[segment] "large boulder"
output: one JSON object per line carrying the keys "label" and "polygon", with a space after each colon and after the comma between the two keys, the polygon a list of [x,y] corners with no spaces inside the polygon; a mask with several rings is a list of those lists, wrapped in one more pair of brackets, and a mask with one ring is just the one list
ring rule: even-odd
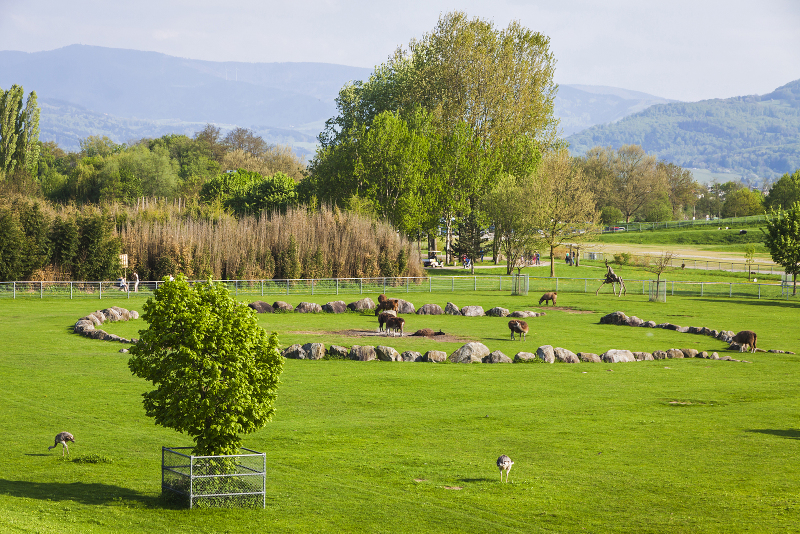
{"label": "large boulder", "polygon": [[375,347],[375,353],[378,360],[383,361],[402,361],[400,354],[397,350],[391,347],[379,345]]}
{"label": "large boulder", "polygon": [[617,311],[606,315],[600,318],[599,324],[623,325],[627,325],[628,319],[627,315],[621,311]]}
{"label": "large boulder", "polygon": [[120,313],[114,308],[108,308],[101,311],[101,312],[106,318],[108,320],[112,322],[120,321],[121,317]]}
{"label": "large boulder", "polygon": [[292,305],[286,302],[282,301],[275,301],[272,306],[275,311],[293,311],[293,308],[294,309]]}
{"label": "large boulder", "polygon": [[672,348],[667,351],[666,350],[667,356],[667,358],[671,359],[684,358],[684,354],[681,350]]}
{"label": "large boulder", "polygon": [[538,347],[536,353],[537,357],[546,363],[551,363],[551,364],[555,362],[555,357],[554,348],[550,345],[545,345]]}
{"label": "large boulder", "polygon": [[421,353],[414,351],[405,351],[400,355],[401,361],[406,362],[419,362],[423,361],[423,357]]}
{"label": "large boulder", "polygon": [[342,346],[334,345],[330,345],[327,350],[325,358],[330,359],[341,360],[349,358],[349,348]]}
{"label": "large boulder", "polygon": [[510,317],[517,318],[527,318],[544,316],[547,313],[543,312],[539,312],[528,310],[522,310],[518,311],[511,312],[508,316]]}
{"label": "large boulder", "polygon": [[509,310],[501,307],[494,307],[487,311],[486,314],[487,316],[498,317],[505,317],[509,315]]}
{"label": "large boulder", "polygon": [[655,360],[659,360],[666,359],[668,354],[664,351],[657,350],[652,353],[653,359]]}
{"label": "large boulder", "polygon": [[454,363],[481,363],[484,357],[488,356],[490,353],[489,349],[484,344],[477,342],[471,342],[464,345],[455,351],[449,356],[449,360]]}
{"label": "large boulder", "polygon": [[424,354],[423,359],[424,362],[429,362],[440,363],[446,361],[447,357],[447,353],[443,351],[433,350],[429,350]]}
{"label": "large boulder", "polygon": [[377,356],[374,347],[370,346],[361,346],[355,345],[350,348],[349,358],[353,360],[362,361],[369,361],[376,360]]}
{"label": "large boulder", "polygon": [[301,346],[306,353],[306,359],[315,360],[320,360],[324,358],[326,353],[324,344],[320,343],[308,343]]}
{"label": "large boulder", "polygon": [[685,349],[680,349],[683,353],[685,358],[694,358],[698,357],[699,352],[695,349],[687,348],[683,348]]}
{"label": "large boulder", "polygon": [[653,354],[648,352],[633,352],[634,357],[636,361],[647,361],[654,360]]}
{"label": "large boulder", "polygon": [[322,308],[319,304],[310,302],[300,302],[294,311],[297,313],[322,313]]}
{"label": "large boulder", "polygon": [[411,303],[405,300],[401,299],[397,299],[398,301],[398,314],[415,314],[416,312],[415,306]]}
{"label": "large boulder", "polygon": [[332,313],[336,314],[343,313],[347,311],[347,307],[344,301],[337,301],[329,302],[322,306],[322,311],[328,313]]}
{"label": "large boulder", "polygon": [[599,363],[602,361],[599,355],[593,353],[583,352],[579,352],[577,355],[579,359],[583,362],[590,363]]}
{"label": "large boulder", "polygon": [[460,309],[460,313],[462,316],[475,317],[480,316],[484,316],[485,314],[482,306],[466,306]]}
{"label": "large boulder", "polygon": [[306,352],[304,348],[299,344],[293,344],[282,351],[281,354],[284,358],[295,359],[306,359]]}
{"label": "large boulder", "polygon": [[644,322],[640,325],[641,327],[654,328],[656,327],[656,325],[655,321],[650,320]]}
{"label": "large boulder", "polygon": [[602,361],[606,363],[619,363],[632,362],[636,361],[634,356],[632,352],[628,350],[620,349],[611,349],[602,354],[601,357]]}
{"label": "large boulder", "polygon": [[366,297],[357,301],[347,304],[347,308],[353,311],[358,311],[373,310],[376,306],[374,302],[368,297]]}
{"label": "large boulder", "polygon": [[440,315],[444,313],[444,312],[438,304],[434,304],[426,304],[419,308],[416,313],[420,315]]}
{"label": "large boulder", "polygon": [[537,358],[536,354],[528,352],[519,352],[514,356],[513,361],[515,363],[523,363],[532,362],[536,360]]}
{"label": "large boulder", "polygon": [[454,303],[450,302],[448,302],[444,310],[444,313],[450,315],[461,315],[461,311],[460,310]]}
{"label": "large boulder", "polygon": [[491,353],[487,356],[482,359],[483,363],[512,363],[511,357],[510,358],[500,351],[496,350]]}
{"label": "large boulder", "polygon": [[580,363],[580,360],[576,354],[566,349],[558,347],[553,348],[555,360],[564,363]]}
{"label": "large boulder", "polygon": [[274,308],[269,304],[263,301],[255,301],[247,305],[258,313],[274,313]]}
{"label": "large boulder", "polygon": [[644,322],[643,320],[635,316],[629,316],[627,322],[628,326],[634,327],[638,327],[642,325]]}

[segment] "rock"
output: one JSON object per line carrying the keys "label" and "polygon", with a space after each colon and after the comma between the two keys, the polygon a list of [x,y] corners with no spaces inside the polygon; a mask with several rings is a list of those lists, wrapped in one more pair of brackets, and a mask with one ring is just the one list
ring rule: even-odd
{"label": "rock", "polygon": [[678,325],[677,325],[670,323],[663,323],[663,328],[669,330],[678,331],[682,328]]}
{"label": "rock", "polygon": [[664,329],[671,323],[660,323],[656,325],[655,328],[660,328]]}
{"label": "rock", "polygon": [[120,320],[126,321],[130,319],[130,312],[127,310],[123,308],[116,306],[112,306],[111,309],[115,310],[119,315],[120,316]]}
{"label": "rock", "polygon": [[512,363],[511,357],[510,358],[500,351],[496,350],[491,353],[487,356],[482,359],[483,363]]}
{"label": "rock", "polygon": [[333,359],[340,360],[349,358],[349,350],[347,347],[335,345],[330,345],[327,350],[326,357],[328,359]]}
{"label": "rock", "polygon": [[258,313],[274,313],[274,308],[269,304],[265,302],[261,301],[255,301],[247,305]]}
{"label": "rock", "polygon": [[424,362],[429,362],[440,363],[446,361],[447,357],[447,353],[443,351],[429,350],[424,354],[423,359]]}
{"label": "rock", "polygon": [[508,317],[519,318],[526,318],[544,316],[546,312],[538,312],[527,310],[520,311],[515,311],[509,314]]}
{"label": "rock", "polygon": [[486,314],[487,316],[498,317],[505,317],[509,315],[509,310],[501,307],[494,307],[487,311]]}
{"label": "rock", "polygon": [[420,315],[441,315],[444,313],[442,309],[439,305],[435,304],[426,304],[419,308],[416,313]]}
{"label": "rock", "polygon": [[677,332],[684,333],[688,333],[689,329],[689,327],[683,327],[679,326],[675,329]]}
{"label": "rock", "polygon": [[405,300],[401,299],[397,299],[398,301],[398,314],[415,314],[416,310],[413,304]]}
{"label": "rock", "polygon": [[696,334],[708,336],[712,336],[714,332],[706,327],[701,327]]}
{"label": "rock", "polygon": [[554,347],[554,354],[555,360],[564,363],[580,363],[580,360],[576,354],[566,349],[559,347]]}
{"label": "rock", "polygon": [[281,301],[277,301],[272,304],[274,311],[293,311],[293,306],[285,302]]}
{"label": "rock", "polygon": [[606,363],[621,363],[632,362],[636,361],[634,356],[632,352],[628,350],[620,349],[612,349],[607,351],[601,355],[601,360]]}
{"label": "rock", "polygon": [[129,318],[130,320],[134,320],[139,318],[139,314],[138,312],[134,310],[130,310],[129,313]]}
{"label": "rock", "polygon": [[646,321],[644,322],[640,325],[641,327],[654,328],[656,327],[656,323],[654,321],[650,320],[651,321]]}
{"label": "rock", "polygon": [[703,351],[699,353],[697,357],[699,358],[708,359],[710,358],[710,356],[707,351]]}
{"label": "rock", "polygon": [[647,361],[654,360],[654,358],[653,354],[646,352],[633,352],[634,357],[636,361]]}
{"label": "rock", "polygon": [[523,363],[532,362],[538,359],[537,358],[536,354],[528,352],[519,352],[514,356],[513,363]]}
{"label": "rock", "polygon": [[322,311],[329,313],[339,314],[347,311],[347,307],[344,301],[337,301],[329,302],[322,306]]}
{"label": "rock", "polygon": [[424,328],[424,329],[417,330],[417,331],[410,335],[412,336],[429,337],[433,337],[435,334],[433,330],[429,328]]}
{"label": "rock", "polygon": [[401,357],[399,352],[395,349],[391,347],[385,346],[380,345],[375,347],[375,353],[378,360],[383,361],[403,361]]}
{"label": "rock", "polygon": [[455,351],[449,356],[449,360],[454,363],[481,363],[483,358],[489,355],[490,353],[489,349],[483,344],[478,342],[470,342]]}
{"label": "rock", "polygon": [[579,359],[583,362],[590,363],[601,363],[600,356],[594,353],[583,352],[579,352],[577,355]]}
{"label": "rock", "polygon": [[615,312],[611,313],[604,316],[600,319],[599,324],[623,325],[627,325],[628,318],[624,312],[620,311]]}
{"label": "rock", "polygon": [[668,354],[664,351],[655,351],[652,353],[654,361],[655,360],[659,360],[666,359]]}
{"label": "rock", "polygon": [[369,361],[376,360],[377,356],[375,350],[372,346],[361,346],[355,345],[350,348],[349,358],[353,360],[362,361]]}
{"label": "rock", "polygon": [[108,308],[101,311],[101,313],[105,316],[108,321],[115,322],[121,320],[120,314],[114,308]]}
{"label": "rock", "polygon": [[638,327],[642,325],[644,322],[643,320],[635,316],[630,316],[627,322],[628,326],[634,327]]}
{"label": "rock", "polygon": [[680,349],[683,353],[685,358],[693,358],[698,357],[699,352],[695,349],[687,348],[683,348],[685,349]]}
{"label": "rock", "polygon": [[444,313],[450,315],[461,315],[460,309],[454,304],[450,302],[448,302],[445,308]]}
{"label": "rock", "polygon": [[73,331],[76,333],[81,334],[87,331],[94,330],[95,326],[93,322],[86,318],[82,318],[76,322]]}
{"label": "rock", "polygon": [[669,359],[673,359],[684,358],[684,355],[682,351],[678,349],[673,349],[666,351],[668,360]]}
{"label": "rock", "polygon": [[698,334],[700,330],[700,328],[699,327],[689,326],[687,332],[691,334]]}
{"label": "rock", "polygon": [[555,356],[553,347],[550,345],[545,345],[538,347],[536,353],[537,357],[546,363],[551,363],[551,364],[555,362]]}
{"label": "rock", "polygon": [[371,310],[375,309],[376,306],[373,300],[367,297],[360,300],[347,304],[347,308],[353,311],[360,311]]}
{"label": "rock", "polygon": [[322,308],[319,304],[315,303],[307,302],[300,302],[294,311],[297,313],[322,313]]}
{"label": "rock", "polygon": [[306,359],[306,352],[304,348],[298,344],[293,344],[282,351],[281,354],[284,358],[293,359]]}
{"label": "rock", "polygon": [[94,312],[82,318],[82,319],[86,319],[91,321],[95,326],[101,325],[105,320],[105,316],[98,312]]}
{"label": "rock", "polygon": [[129,353],[129,349],[125,348],[123,348],[118,351],[119,352],[125,354]]}
{"label": "rock", "polygon": [[485,314],[482,306],[464,306],[460,311],[460,315],[471,317],[484,316]]}
{"label": "rock", "polygon": [[423,357],[421,353],[414,351],[405,351],[400,355],[401,361],[406,362],[419,362],[423,361]]}
{"label": "rock", "polygon": [[320,360],[324,358],[326,353],[324,344],[320,343],[308,343],[301,346],[306,353],[306,359],[315,360]]}
{"label": "rock", "polygon": [[710,359],[717,360],[721,359],[720,358],[717,352],[712,352]]}

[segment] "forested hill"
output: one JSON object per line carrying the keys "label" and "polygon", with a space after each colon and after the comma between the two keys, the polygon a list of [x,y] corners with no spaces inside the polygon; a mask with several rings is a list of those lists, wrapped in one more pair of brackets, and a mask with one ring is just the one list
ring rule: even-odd
{"label": "forested hill", "polygon": [[637,144],[660,158],[684,167],[709,169],[715,172],[739,172],[755,185],[763,178],[773,178],[800,168],[800,79],[783,86],[768,94],[708,100],[691,103],[682,102],[656,105],[611,124],[598,125],[568,137],[571,153],[581,155],[594,146],[611,146],[615,148],[625,144]]}

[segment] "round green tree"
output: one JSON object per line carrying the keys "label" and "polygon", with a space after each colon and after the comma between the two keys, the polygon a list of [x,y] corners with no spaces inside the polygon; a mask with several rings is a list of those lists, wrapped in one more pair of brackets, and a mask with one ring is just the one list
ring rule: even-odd
{"label": "round green tree", "polygon": [[198,455],[235,454],[240,447],[242,435],[262,428],[272,417],[283,359],[278,350],[277,333],[269,335],[258,325],[254,310],[232,298],[224,284],[209,282],[190,285],[183,274],[173,281],[165,281],[143,307],[143,317],[150,327],[140,331],[140,340],[131,350],[129,366],[134,375],[152,382],[156,389],[143,394],[146,414],[154,418],[156,424],[190,434],[195,442],[194,453]]}

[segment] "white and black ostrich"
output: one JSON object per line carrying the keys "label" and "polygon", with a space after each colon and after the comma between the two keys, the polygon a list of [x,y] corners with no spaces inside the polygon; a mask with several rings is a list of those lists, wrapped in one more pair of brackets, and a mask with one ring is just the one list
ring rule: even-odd
{"label": "white and black ostrich", "polygon": [[60,444],[63,446],[62,451],[62,457],[64,457],[66,450],[66,454],[70,454],[69,453],[67,442],[75,442],[73,435],[67,431],[61,432],[55,436],[55,442],[53,446],[48,447],[48,451]]}
{"label": "white and black ostrich", "polygon": [[497,460],[497,467],[499,468],[501,477],[500,480],[503,481],[503,472],[507,473],[506,474],[506,482],[508,482],[508,475],[512,466],[515,463],[505,454],[500,456]]}

